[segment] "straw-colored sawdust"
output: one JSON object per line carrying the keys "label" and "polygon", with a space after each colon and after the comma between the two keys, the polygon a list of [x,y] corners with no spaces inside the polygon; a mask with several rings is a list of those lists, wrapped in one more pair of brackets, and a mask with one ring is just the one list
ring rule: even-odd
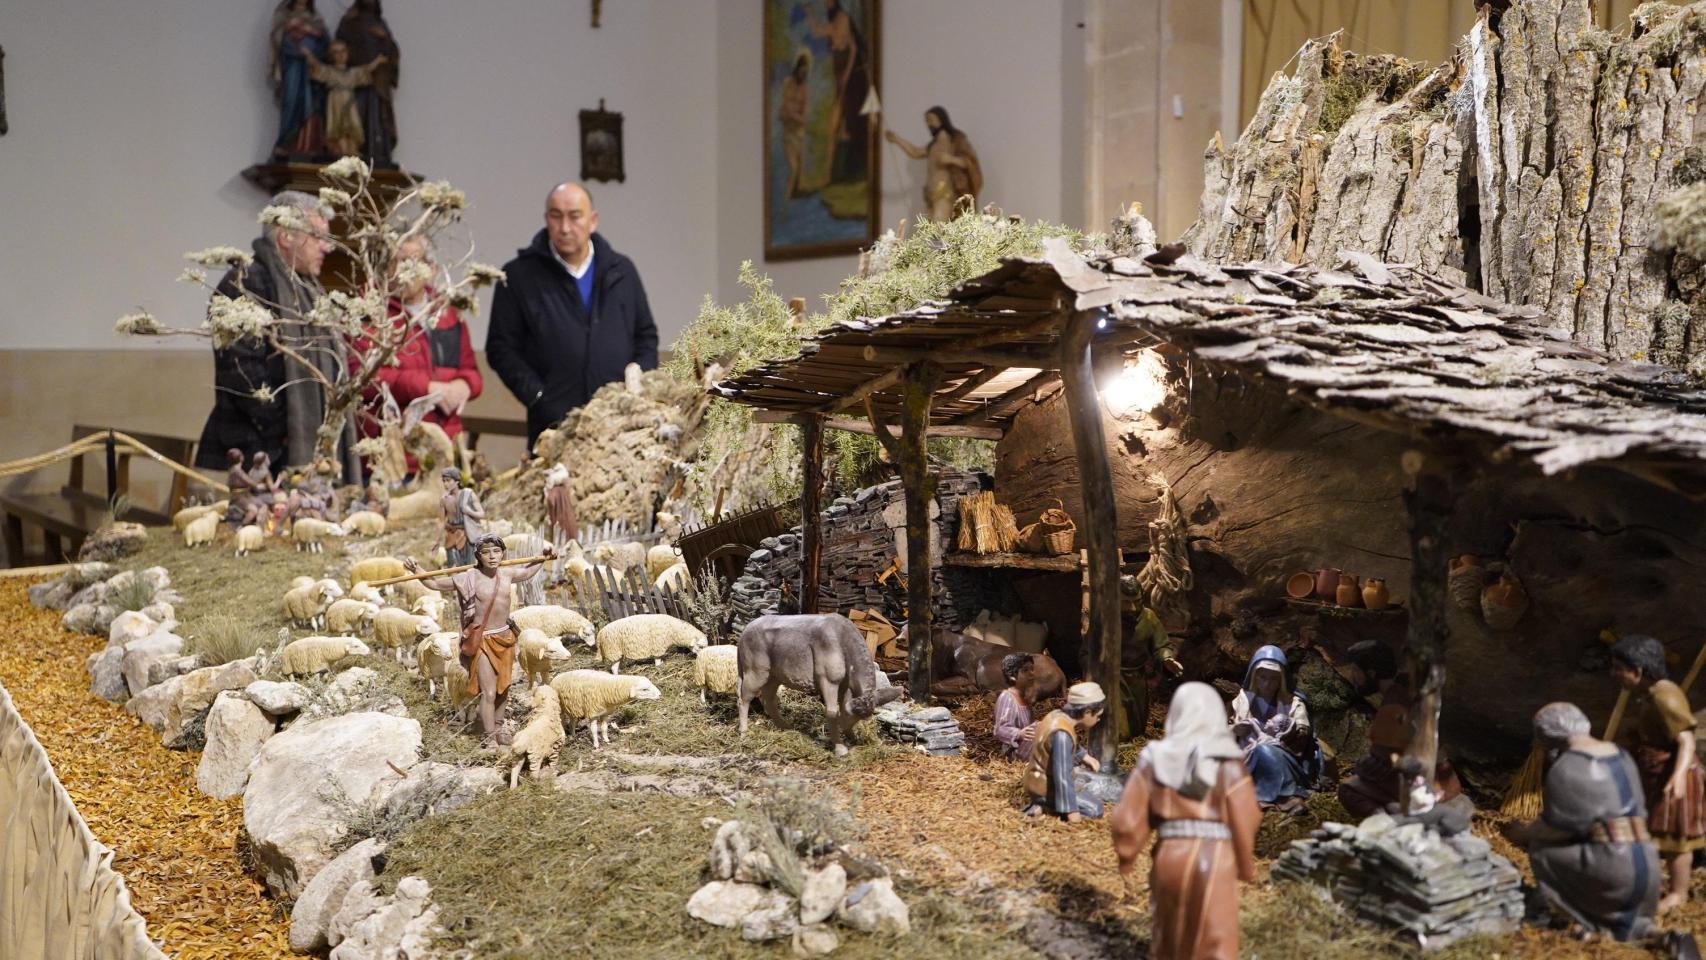
{"label": "straw-colored sawdust", "polygon": [[57,774],[97,839],[114,850],[113,867],[125,877],[134,906],[147,921],[150,934],[177,960],[242,960],[293,956],[287,942],[288,924],[258,882],[245,874],[237,844],[243,818],[240,799],[216,800],[199,793],[194,782],[199,753],[167,751],[156,734],[118,707],[90,694],[84,658],[105,646],[102,640],[61,630],[58,613],[29,605],[25,582],[0,581],[0,608],[7,626],[0,634],[0,677],[50,757]]}

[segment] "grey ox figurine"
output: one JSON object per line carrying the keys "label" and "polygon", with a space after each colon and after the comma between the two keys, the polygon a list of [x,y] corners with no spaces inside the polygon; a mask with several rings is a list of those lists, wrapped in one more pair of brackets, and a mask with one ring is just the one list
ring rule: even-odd
{"label": "grey ox figurine", "polygon": [[769,615],[756,618],[742,631],[737,646],[739,732],[745,734],[751,699],[757,696],[771,722],[780,722],[781,714],[777,694],[780,685],[821,697],[825,705],[827,731],[836,756],[846,755],[848,735],[857,721],[870,717],[878,706],[898,698],[901,692],[878,670],[858,629],[845,616],[832,615]]}

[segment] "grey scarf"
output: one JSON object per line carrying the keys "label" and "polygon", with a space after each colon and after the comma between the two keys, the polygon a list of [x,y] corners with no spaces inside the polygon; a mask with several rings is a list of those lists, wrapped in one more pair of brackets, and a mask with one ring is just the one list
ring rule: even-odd
{"label": "grey scarf", "polygon": [[[347,376],[347,352],[343,341],[330,331],[315,328],[300,319],[310,312],[316,299],[325,292],[317,278],[304,276],[288,267],[272,240],[263,238],[253,244],[258,263],[268,273],[279,318],[279,339],[300,353],[333,383]],[[283,391],[286,412],[288,464],[306,468],[313,463],[317,431],[324,419],[327,392],[319,379],[294,357],[285,356],[287,388]],[[359,459],[354,450],[357,434],[353,413],[346,419],[336,454],[344,482],[359,483],[360,471]]]}

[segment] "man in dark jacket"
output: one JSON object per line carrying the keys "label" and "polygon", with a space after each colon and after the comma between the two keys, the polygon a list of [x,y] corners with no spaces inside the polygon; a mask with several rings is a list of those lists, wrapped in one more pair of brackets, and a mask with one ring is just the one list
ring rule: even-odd
{"label": "man in dark jacket", "polygon": [[558,423],[568,411],[585,404],[601,385],[622,379],[629,362],[648,370],[657,367],[657,333],[641,280],[632,262],[597,234],[598,216],[584,187],[564,182],[549,193],[545,213],[546,227],[504,267],[507,279],[496,289],[485,353],[492,368],[527,409],[529,450],[540,432]]}
{"label": "man in dark jacket", "polygon": [[[275,468],[313,464],[316,433],[325,415],[325,387],[298,361],[284,355],[263,337],[250,334],[215,350],[215,400],[197,447],[196,466],[224,471],[228,449],[240,450],[246,460],[263,451]],[[302,320],[323,291],[318,278],[331,245],[326,235],[331,211],[314,195],[287,190],[272,198],[271,206],[291,208],[306,229],[293,229],[269,223],[254,244],[253,263],[231,269],[216,288],[216,295],[235,299],[246,294],[277,317],[276,336],[292,346],[327,378],[335,381],[346,375],[342,343]],[[347,420],[337,454],[344,479],[353,483],[359,476],[359,462],[353,450],[356,437],[353,419]]]}

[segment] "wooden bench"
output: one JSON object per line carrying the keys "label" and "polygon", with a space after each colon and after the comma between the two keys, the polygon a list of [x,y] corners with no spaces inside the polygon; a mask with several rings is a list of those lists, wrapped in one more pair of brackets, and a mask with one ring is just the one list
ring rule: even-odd
{"label": "wooden bench", "polygon": [[[45,562],[64,562],[75,558],[85,538],[102,524],[115,497],[129,496],[131,453],[122,446],[98,447],[71,460],[67,483],[56,493],[27,491],[22,480],[0,494],[0,509],[4,514],[4,543],[9,566],[25,566],[24,537],[26,526],[42,530],[45,547]],[[188,492],[189,478],[173,471],[169,492],[161,512],[130,505],[122,519],[153,525],[169,525],[172,514],[181,508]],[[196,441],[133,431],[120,430],[164,456],[187,466],[192,464]],[[86,457],[99,455],[105,460],[106,490],[98,492],[87,487]],[[109,432],[107,428],[76,424],[72,430],[71,441]]]}
{"label": "wooden bench", "polygon": [[483,434],[517,437],[525,441],[527,436],[527,425],[525,421],[502,418],[480,417],[464,415],[461,419],[464,434],[467,439],[467,446],[470,451],[478,449],[479,438]]}

